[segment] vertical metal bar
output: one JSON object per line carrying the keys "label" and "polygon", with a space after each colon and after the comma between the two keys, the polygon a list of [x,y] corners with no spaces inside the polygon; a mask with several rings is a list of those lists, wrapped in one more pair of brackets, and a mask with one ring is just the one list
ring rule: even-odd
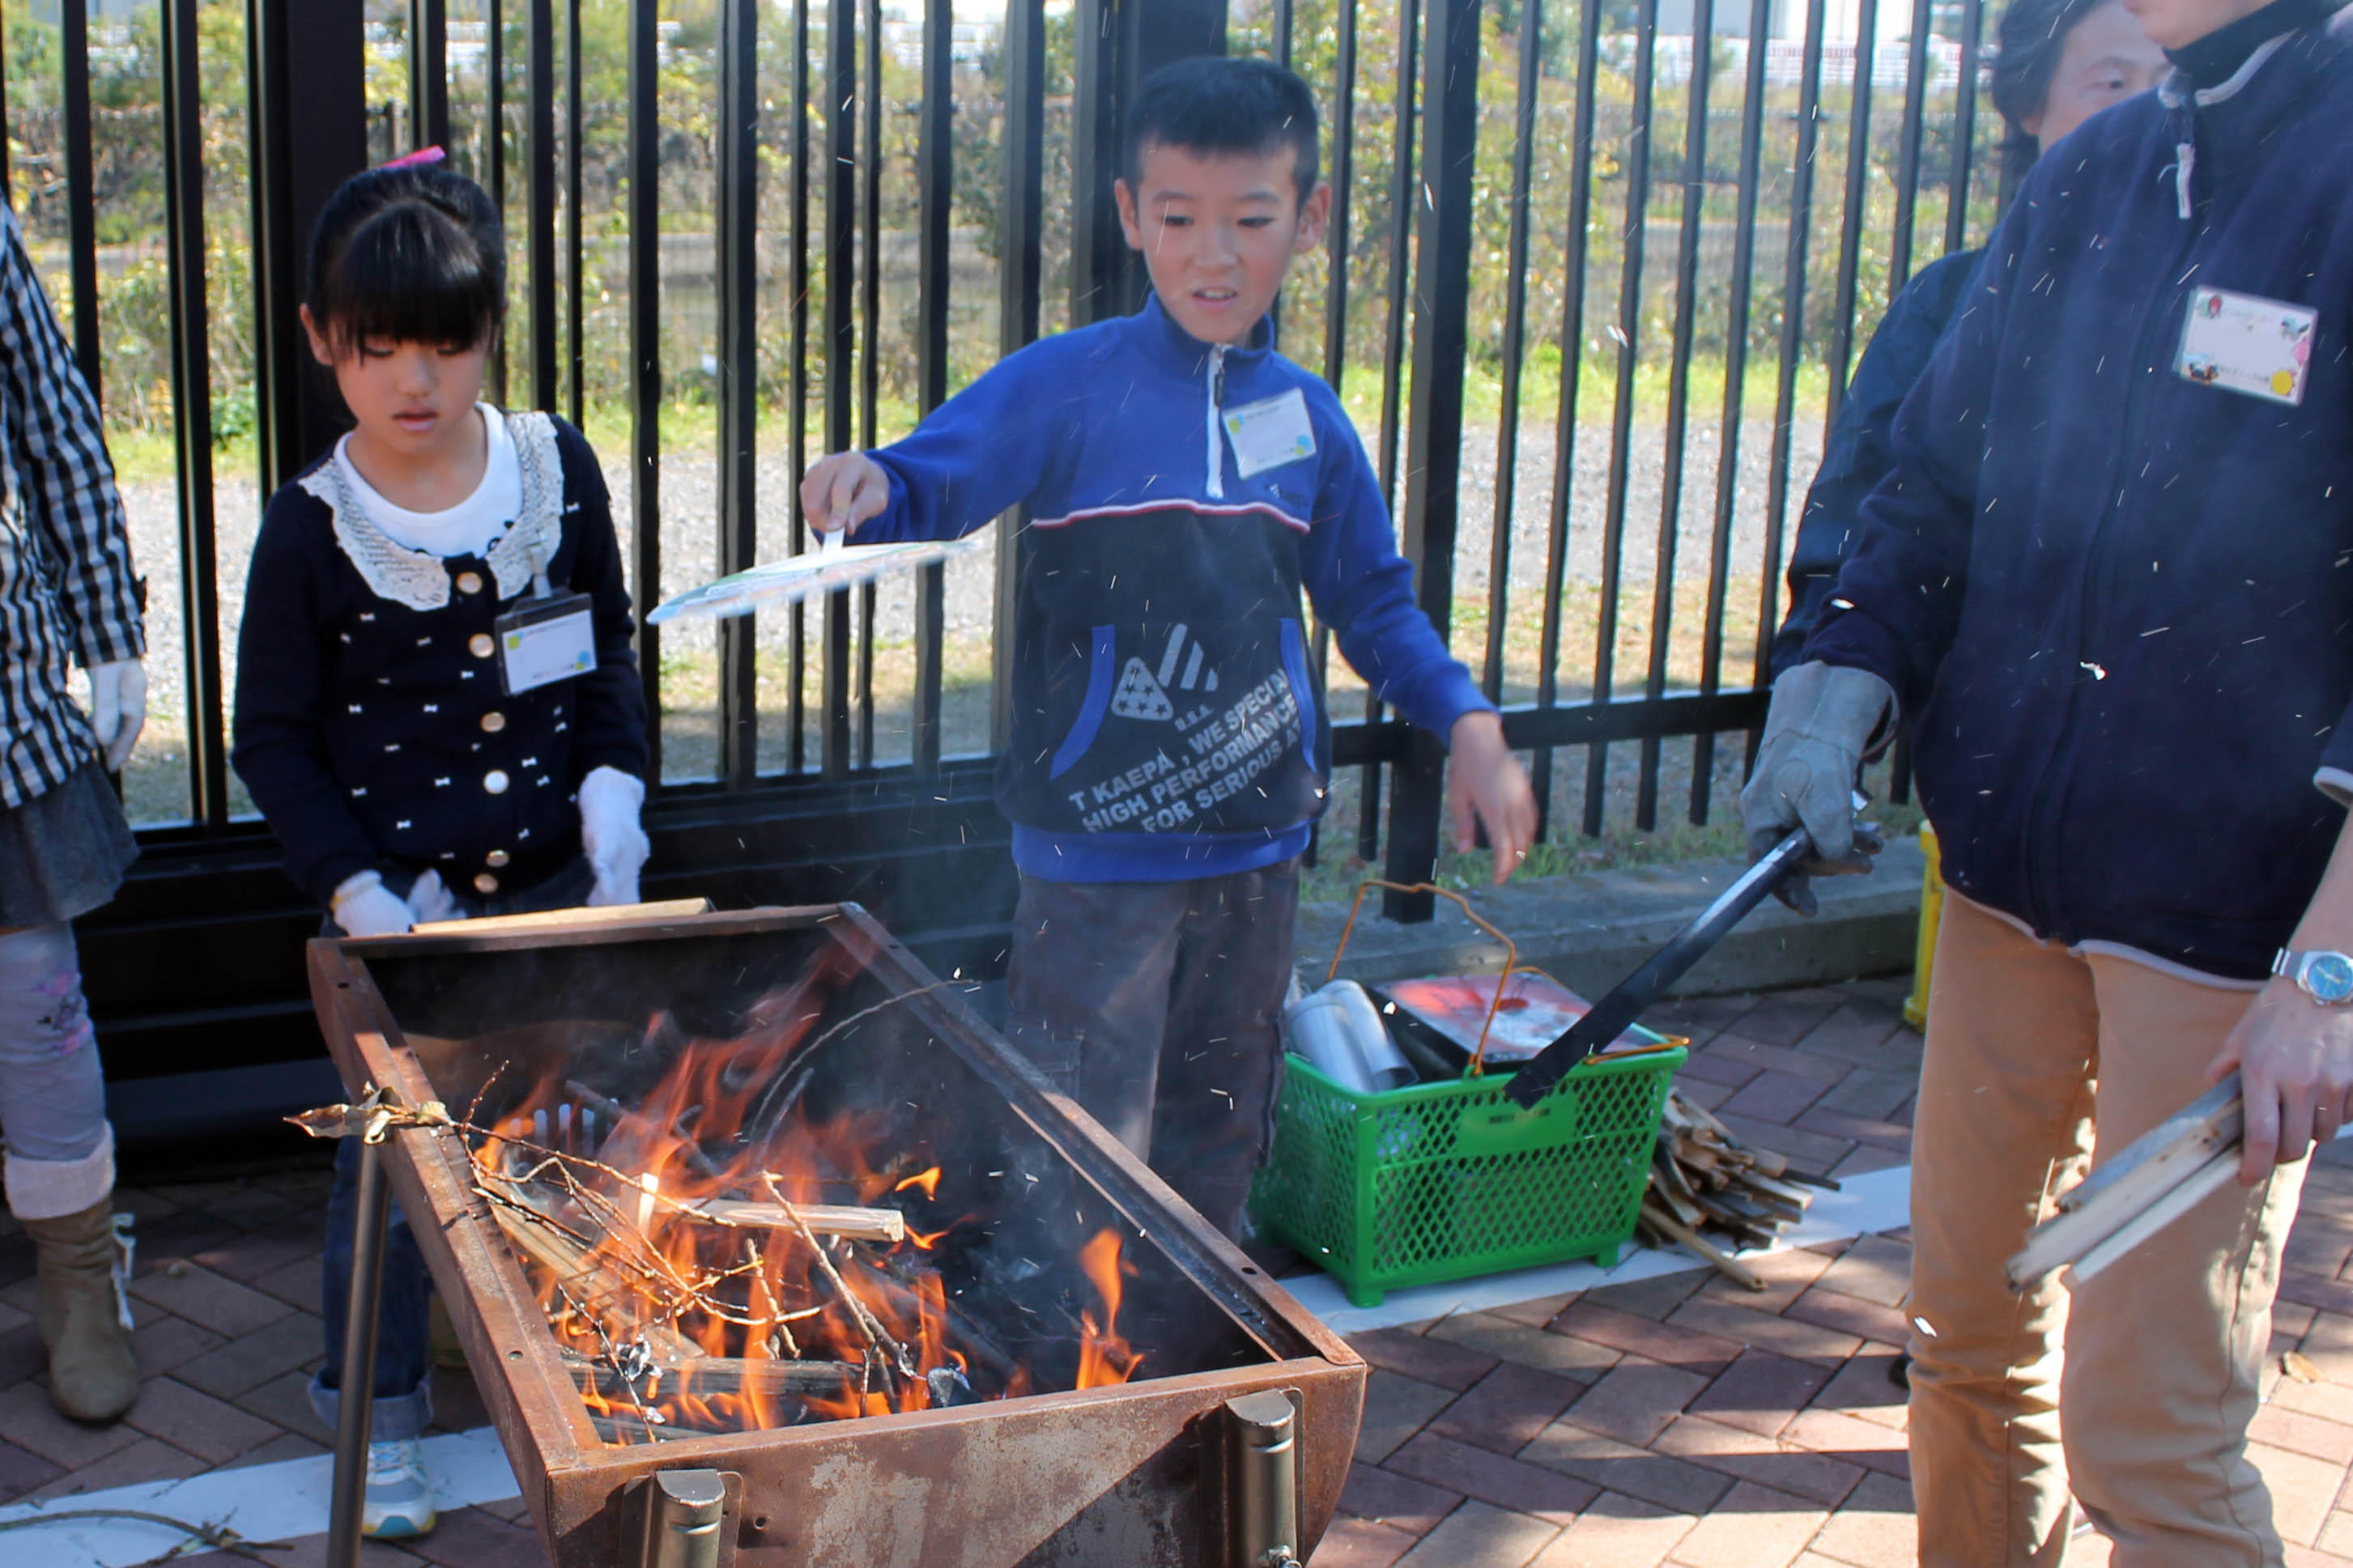
{"label": "vertical metal bar", "polygon": [[59,0],[59,16],[72,329],[76,360],[97,404],[103,407],[99,290],[95,233],[95,188],[88,29],[88,0]]}
{"label": "vertical metal bar", "polygon": [[1078,0],[1072,7],[1073,89],[1071,97],[1071,324],[1089,324],[1121,313],[1124,300],[1123,277],[1126,250],[1114,209],[1113,181],[1119,170],[1121,98],[1119,0]]}
{"label": "vertical metal bar", "polygon": [[[1539,711],[1557,706],[1560,645],[1583,347],[1583,324],[1591,216],[1591,192],[1596,132],[1599,33],[1604,24],[1600,0],[1585,0],[1581,14],[1562,322],[1559,342],[1561,362],[1555,437],[1555,471],[1550,510],[1536,695]],[[1549,745],[1536,751],[1531,780],[1537,804],[1539,839],[1549,833],[1554,751]]]}
{"label": "vertical metal bar", "polygon": [[533,407],[554,411],[559,398],[554,238],[555,199],[554,23],[553,0],[528,0],[526,98],[528,184],[526,216]]}
{"label": "vertical metal bar", "polygon": [[[948,316],[954,184],[953,142],[953,0],[925,0],[923,20],[923,85],[918,133],[918,405],[926,415],[947,396],[949,342]],[[914,628],[915,664],[911,748],[913,769],[920,777],[938,773],[942,745],[944,567],[936,563],[920,569],[915,584]]]}
{"label": "vertical metal bar", "polygon": [[[628,261],[634,596],[641,611],[659,603],[661,580],[659,411],[661,405],[659,237],[659,0],[629,0],[628,59],[629,220]],[[662,775],[659,631],[640,616],[638,632],[639,675],[646,708],[649,786],[659,785]]]}
{"label": "vertical metal bar", "polygon": [[209,368],[200,56],[195,0],[169,0],[164,10],[164,110],[166,136],[166,200],[170,258],[170,326],[175,455],[179,489],[185,695],[193,815],[211,833],[226,828],[228,813],[216,553]]}
{"label": "vertical metal bar", "polygon": [[[790,468],[796,479],[789,501],[792,524],[788,552],[797,555],[807,546],[808,522],[799,499],[797,479],[807,468],[809,294],[813,277],[809,261],[810,144],[808,107],[810,82],[810,0],[795,0],[792,16],[794,40],[790,55],[792,90],[791,320],[792,373],[788,394]],[[787,766],[796,774],[805,768],[806,605],[797,602],[789,609]]]}
{"label": "vertical metal bar", "polygon": [[[1335,104],[1330,134],[1330,184],[1333,192],[1327,224],[1327,284],[1325,299],[1324,374],[1335,395],[1341,391],[1346,365],[1346,305],[1348,298],[1354,159],[1354,112],[1356,70],[1357,0],[1339,0],[1335,20]],[[1328,702],[1331,630],[1318,622],[1313,642],[1314,677],[1318,693]],[[1312,868],[1319,856],[1322,823],[1313,828],[1303,862]],[[1377,769],[1366,769],[1366,776],[1377,778]]]}
{"label": "vertical metal bar", "polygon": [[1961,49],[1952,145],[1952,157],[1944,250],[1947,253],[1965,247],[1968,229],[1968,200],[1975,154],[1974,132],[1982,26],[1982,0],[1963,0],[1959,24]]}
{"label": "vertical metal bar", "polygon": [[[716,128],[717,177],[716,244],[719,486],[719,570],[723,575],[747,569],[756,561],[757,259],[756,256],[758,123],[757,27],[759,0],[721,0],[719,40],[719,116]],[[755,616],[724,619],[719,628],[719,707],[722,779],[730,789],[747,788],[756,777],[758,721],[754,677]]]}
{"label": "vertical metal bar", "polygon": [[1907,52],[1907,76],[1899,144],[1895,197],[1896,204],[1887,286],[1891,300],[1911,276],[1921,163],[1929,41],[1932,35],[1931,0],[1914,0]]}
{"label": "vertical metal bar", "polygon": [[[1401,549],[1417,568],[1417,598],[1443,641],[1450,626],[1458,515],[1465,363],[1467,359],[1472,191],[1478,127],[1477,93],[1481,0],[1432,0],[1429,12],[1423,99],[1428,113],[1414,286],[1413,384]],[[1397,764],[1388,858],[1388,879],[1407,884],[1427,880],[1434,870],[1442,826],[1445,739],[1415,727],[1409,759]],[[1433,905],[1430,894],[1385,894],[1385,910],[1391,920],[1428,921]]]}
{"label": "vertical metal bar", "polygon": [[[507,217],[504,31],[502,0],[485,0],[485,95],[486,190],[503,226]],[[507,400],[509,363],[507,335],[503,324],[488,368],[492,400],[503,407]]]}
{"label": "vertical metal bar", "polygon": [[585,300],[583,209],[583,47],[580,0],[567,0],[566,42],[565,209],[565,257],[567,352],[566,360],[569,418],[576,428],[585,425]]}
{"label": "vertical metal bar", "polygon": [[[13,205],[13,189],[11,148],[12,142],[7,132],[5,70],[0,70],[0,201]],[[0,63],[5,60],[5,24],[0,22]]]}
{"label": "vertical metal bar", "polygon": [[[1662,497],[1655,563],[1646,700],[1654,704],[1662,700],[1672,648],[1672,629],[1688,420],[1689,368],[1694,343],[1702,217],[1705,193],[1705,153],[1714,28],[1714,0],[1694,0],[1692,67],[1688,83],[1683,194],[1662,480]],[[1656,827],[1662,738],[1654,731],[1641,741],[1635,822],[1639,829],[1648,833]]]}
{"label": "vertical metal bar", "polygon": [[[1601,704],[1611,697],[1626,515],[1629,496],[1635,379],[1641,318],[1640,310],[1650,169],[1650,133],[1653,123],[1655,49],[1657,31],[1656,0],[1640,0],[1630,142],[1626,160],[1628,177],[1624,256],[1617,315],[1617,372],[1604,529],[1601,577],[1591,700]],[[1588,746],[1582,829],[1589,837],[1599,837],[1605,822],[1607,744],[1597,741]]]}
{"label": "vertical metal bar", "polygon": [[[1732,533],[1737,501],[1740,441],[1754,264],[1756,220],[1762,177],[1762,146],[1767,89],[1767,42],[1775,0],[1751,0],[1732,272],[1727,307],[1725,370],[1715,506],[1700,690],[1711,697],[1720,689]],[[1714,730],[1704,730],[1695,737],[1689,821],[1701,826],[1708,822],[1716,737]]]}
{"label": "vertical metal bar", "polygon": [[[1759,689],[1769,684],[1769,650],[1779,621],[1778,594],[1790,476],[1790,451],[1796,384],[1804,342],[1805,294],[1814,167],[1819,147],[1820,77],[1826,0],[1808,0],[1806,36],[1801,68],[1784,280],[1783,315],[1774,422],[1768,462],[1765,535],[1752,685]],[[1749,766],[1753,766],[1759,731],[1752,730],[1747,748]]]}
{"label": "vertical metal bar", "polygon": [[360,1561],[362,1515],[366,1475],[389,1199],[380,1144],[362,1142],[359,1155],[353,1263],[338,1396],[338,1426],[333,1466],[330,1530],[325,1556],[329,1568],[356,1568]]}
{"label": "vertical metal bar", "polygon": [[1535,114],[1541,80],[1543,0],[1522,0],[1515,110],[1506,279],[1506,310],[1502,344],[1501,395],[1495,462],[1495,489],[1489,571],[1488,623],[1481,686],[1491,701],[1502,699],[1509,597],[1509,563],[1514,525],[1521,374],[1524,357],[1531,191]]}
{"label": "vertical metal bar", "polygon": [[[1035,340],[1039,331],[1042,283],[1042,171],[1045,21],[1042,0],[1008,0],[1005,38],[1005,159],[1001,210],[999,353],[1009,353]],[[991,750],[1000,754],[1009,746],[1022,562],[1026,555],[1026,515],[1018,510],[998,521],[992,663]]]}
{"label": "vertical metal bar", "polygon": [[[861,170],[860,316],[862,344],[859,411],[860,448],[876,446],[879,395],[881,300],[881,0],[865,0],[861,129],[863,152]],[[860,587],[854,703],[857,718],[857,757],[870,768],[874,763],[873,669],[877,587],[871,580]]]}
{"label": "vertical metal bar", "polygon": [[[853,226],[856,194],[854,107],[857,83],[854,0],[828,0],[827,49],[827,158],[824,350],[826,450],[834,453],[849,449],[853,437],[850,376],[855,348]],[[821,758],[825,777],[841,778],[849,767],[850,625],[847,590],[828,594],[825,599]]]}
{"label": "vertical metal bar", "polygon": [[[1274,17],[1274,58],[1287,69],[1293,67],[1295,0],[1276,0]],[[1344,9],[1353,9],[1352,0],[1343,0]]]}
{"label": "vertical metal bar", "polygon": [[[1383,505],[1393,505],[1401,412],[1401,380],[1407,351],[1406,331],[1411,264],[1408,253],[1415,206],[1414,162],[1416,100],[1416,69],[1420,0],[1404,0],[1398,6],[1398,58],[1389,188],[1390,223],[1387,265],[1388,312],[1383,342],[1383,384],[1377,460]],[[1363,767],[1359,793],[1358,857],[1369,862],[1379,854],[1382,784],[1381,765],[1375,762]],[[1363,714],[1368,723],[1380,721],[1385,710],[1375,688],[1368,685]]]}
{"label": "vertical metal bar", "polygon": [[1829,392],[1824,427],[1833,425],[1843,398],[1851,364],[1855,325],[1857,284],[1869,174],[1870,112],[1875,50],[1876,4],[1859,5],[1857,37],[1845,171],[1845,195],[1840,253],[1828,350]]}
{"label": "vertical metal bar", "polygon": [[431,146],[447,147],[449,138],[446,0],[410,0],[408,14],[409,54],[409,140],[412,150]]}

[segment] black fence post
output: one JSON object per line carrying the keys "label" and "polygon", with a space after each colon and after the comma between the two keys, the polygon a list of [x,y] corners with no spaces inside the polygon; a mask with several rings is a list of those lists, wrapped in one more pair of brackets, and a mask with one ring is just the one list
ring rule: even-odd
{"label": "black fence post", "polygon": [[[719,572],[723,575],[750,568],[756,556],[756,254],[758,85],[756,0],[724,0],[721,11],[716,233],[719,487]],[[718,637],[721,777],[730,788],[747,788],[757,774],[757,730],[754,616],[721,621]]]}
{"label": "black fence post", "polygon": [[214,528],[211,400],[206,283],[206,245],[202,197],[204,175],[196,0],[170,0],[164,9],[164,75],[174,427],[180,506],[185,684],[193,814],[207,833],[217,834],[227,826],[227,769]]}
{"label": "black fence post", "polygon": [[659,410],[663,397],[660,359],[659,43],[657,0],[630,0],[628,17],[628,275],[634,591],[640,615],[637,643],[641,686],[646,709],[649,785],[658,785],[662,775],[659,630],[641,619],[659,601],[661,574],[659,488]]}
{"label": "black fence post", "polygon": [[1226,52],[1227,0],[1079,0],[1074,19],[1075,66],[1072,167],[1072,324],[1083,324],[1131,312],[1140,305],[1148,284],[1143,268],[1125,246],[1112,184],[1119,175],[1125,118],[1138,84],[1160,68],[1182,58]]}
{"label": "black fence post", "polygon": [[251,236],[255,280],[256,392],[261,492],[269,495],[326,449],[346,421],[328,378],[311,373],[311,353],[297,318],[301,273],[315,217],[338,184],[365,165],[367,136],[361,8],[290,0],[249,0]]}
{"label": "black fence post", "polygon": [[[1042,0],[1008,0],[1004,50],[1005,137],[1001,212],[999,353],[1008,355],[1038,338],[1042,285],[1042,168],[1045,18]],[[1018,599],[1026,518],[1018,510],[998,520],[991,706],[991,750],[1001,754],[1010,743]]]}
{"label": "black fence post", "polygon": [[[1430,0],[1423,47],[1424,174],[1416,251],[1411,414],[1407,443],[1407,494],[1400,545],[1416,568],[1419,601],[1443,639],[1451,624],[1468,322],[1472,180],[1478,127],[1477,93],[1481,0]],[[1433,874],[1444,813],[1445,739],[1415,728],[1408,757],[1396,765],[1387,867],[1389,880],[1424,882]],[[1428,921],[1433,912],[1430,896],[1388,892],[1384,910],[1392,921]]]}
{"label": "black fence post", "polygon": [[[949,0],[926,0],[923,19],[923,91],[918,136],[919,205],[918,279],[918,404],[926,415],[947,397],[953,207],[953,10]],[[935,563],[922,569],[917,577],[914,633],[915,666],[911,751],[914,772],[926,778],[938,775],[941,748],[944,581],[944,566]]]}
{"label": "black fence post", "polygon": [[410,0],[408,14],[410,84],[409,90],[409,138],[412,151],[429,146],[448,147],[450,136],[447,70],[447,0]]}

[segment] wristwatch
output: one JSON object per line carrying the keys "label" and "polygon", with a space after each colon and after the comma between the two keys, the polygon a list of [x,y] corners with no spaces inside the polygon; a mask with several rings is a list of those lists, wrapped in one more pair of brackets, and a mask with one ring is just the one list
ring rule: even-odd
{"label": "wristwatch", "polygon": [[2342,1006],[2353,1002],[2353,955],[2328,950],[2300,952],[2282,949],[2274,962],[2273,974],[2288,977],[2316,1004],[2325,1006]]}

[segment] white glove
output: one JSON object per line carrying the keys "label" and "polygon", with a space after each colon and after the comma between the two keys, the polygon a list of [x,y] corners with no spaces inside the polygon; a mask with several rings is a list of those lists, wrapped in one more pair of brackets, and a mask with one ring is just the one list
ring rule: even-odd
{"label": "white glove", "polygon": [[349,937],[370,937],[406,932],[415,921],[415,912],[407,902],[384,886],[379,872],[372,869],[353,874],[335,889],[331,903],[332,919]]}
{"label": "white glove", "polygon": [[121,773],[142,730],[146,712],[147,683],[140,660],[130,659],[93,665],[87,669],[91,692],[90,718],[108,773]]}
{"label": "white glove", "polygon": [[428,868],[417,879],[406,900],[415,924],[467,919],[469,914],[444,885],[436,870]]}
{"label": "white glove", "polygon": [[638,902],[638,875],[649,853],[649,843],[638,822],[646,790],[642,780],[608,766],[599,766],[585,777],[578,793],[583,848],[596,873],[596,884],[586,901],[591,908]]}

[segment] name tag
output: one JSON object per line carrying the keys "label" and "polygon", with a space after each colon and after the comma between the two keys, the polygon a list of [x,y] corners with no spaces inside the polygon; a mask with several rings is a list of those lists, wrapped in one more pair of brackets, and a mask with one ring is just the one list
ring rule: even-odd
{"label": "name tag", "polygon": [[590,595],[575,593],[530,601],[496,620],[501,681],[506,693],[512,696],[595,670],[596,663]]}
{"label": "name tag", "polygon": [[2299,405],[2306,384],[2309,355],[2318,314],[2306,307],[2214,289],[2196,289],[2190,296],[2177,372],[2187,380],[2288,405]]}
{"label": "name tag", "polygon": [[1303,395],[1295,388],[1275,397],[1222,411],[1221,419],[1241,477],[1250,478],[1262,471],[1311,458],[1317,450]]}

